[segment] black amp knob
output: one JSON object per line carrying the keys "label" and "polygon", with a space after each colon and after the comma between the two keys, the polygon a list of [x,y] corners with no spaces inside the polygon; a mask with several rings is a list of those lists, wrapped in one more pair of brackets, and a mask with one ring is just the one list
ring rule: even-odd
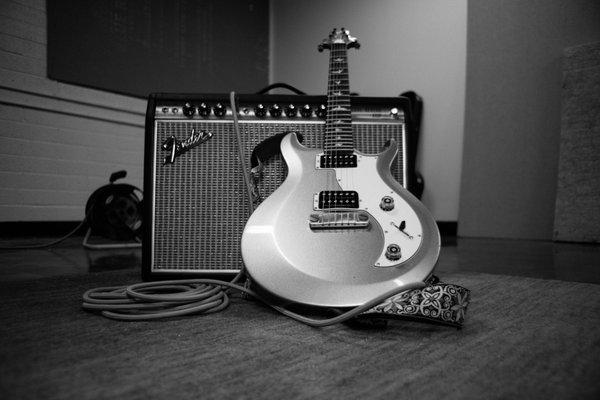
{"label": "black amp knob", "polygon": [[301,108],[300,113],[303,118],[309,118],[311,117],[313,112],[312,107],[308,104],[306,104]]}
{"label": "black amp knob", "polygon": [[282,114],[282,110],[278,104],[273,104],[273,105],[269,107],[269,112],[271,116],[275,118],[279,118]]}
{"label": "black amp knob", "polygon": [[256,117],[260,118],[264,118],[266,115],[266,111],[267,111],[264,105],[263,104],[259,104],[254,107],[254,112]]}
{"label": "black amp knob", "polygon": [[286,106],[284,111],[286,116],[289,118],[295,118],[298,112],[298,111],[297,107],[293,104],[290,104]]}
{"label": "black amp knob", "polygon": [[201,117],[206,118],[210,115],[211,111],[211,108],[205,103],[201,103],[198,107],[198,112]]}
{"label": "black amp knob", "polygon": [[226,115],[226,107],[222,104],[221,103],[217,103],[214,107],[214,109],[213,111],[215,115],[216,116],[220,118]]}
{"label": "black amp knob", "polygon": [[327,109],[325,105],[324,104],[320,104],[316,111],[316,113],[317,117],[321,119],[325,119],[327,114]]}
{"label": "black amp knob", "polygon": [[185,117],[186,116],[188,118],[193,118],[193,117],[195,113],[196,109],[193,104],[189,103],[191,102],[186,102],[182,108],[182,111]]}

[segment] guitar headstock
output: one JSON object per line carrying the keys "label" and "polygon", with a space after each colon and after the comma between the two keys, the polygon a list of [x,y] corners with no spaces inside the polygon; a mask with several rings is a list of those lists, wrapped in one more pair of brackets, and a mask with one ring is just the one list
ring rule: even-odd
{"label": "guitar headstock", "polygon": [[328,38],[323,40],[323,41],[318,47],[319,52],[321,52],[325,49],[331,49],[333,44],[345,44],[346,48],[360,48],[360,44],[357,39],[357,38],[350,36],[349,31],[344,28],[339,29],[335,28],[331,33]]}

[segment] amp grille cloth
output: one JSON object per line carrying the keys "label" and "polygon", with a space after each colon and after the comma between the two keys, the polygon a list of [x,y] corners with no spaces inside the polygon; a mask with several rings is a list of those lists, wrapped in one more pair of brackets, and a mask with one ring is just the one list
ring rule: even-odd
{"label": "amp grille cloth", "polygon": [[[233,124],[229,122],[189,121],[156,121],[157,132],[155,165],[152,255],[153,259],[151,268],[153,272],[202,272],[230,270],[239,270],[241,266],[240,242],[243,229],[250,212],[237,154]],[[392,166],[392,172],[397,181],[404,185],[402,170],[404,152],[402,148],[404,129],[403,123],[353,123],[353,127],[356,149],[369,154],[378,153],[388,139],[394,138],[399,146],[398,158]],[[315,148],[320,147],[324,124],[306,123],[245,123],[240,120],[240,128],[246,158],[243,164],[248,165],[252,149],[263,140],[272,135],[286,131],[298,131],[304,135],[304,146]],[[211,139],[177,158],[173,164],[163,165],[162,160],[166,153],[160,149],[160,144],[172,135],[181,140],[188,138],[191,128],[210,131],[213,135]],[[287,173],[285,162],[278,155],[266,164],[259,190],[263,199],[275,190],[283,181]]]}

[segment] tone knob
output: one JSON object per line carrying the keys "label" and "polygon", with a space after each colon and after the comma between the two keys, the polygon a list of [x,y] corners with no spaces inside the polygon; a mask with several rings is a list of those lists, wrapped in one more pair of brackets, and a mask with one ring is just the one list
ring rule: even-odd
{"label": "tone knob", "polygon": [[201,117],[206,118],[210,115],[211,111],[211,108],[205,103],[201,103],[198,107],[198,112]]}
{"label": "tone knob", "polygon": [[391,244],[386,248],[386,252],[385,254],[386,258],[390,260],[391,261],[396,261],[400,259],[401,257],[401,251],[400,247],[396,244]]}
{"label": "tone knob", "polygon": [[217,103],[214,107],[214,109],[213,111],[215,115],[216,116],[220,118],[226,115],[226,107],[222,104],[221,103]]}
{"label": "tone knob", "polygon": [[385,211],[391,211],[394,207],[394,200],[392,197],[388,196],[384,196],[381,200],[380,204],[380,208]]}
{"label": "tone knob", "polygon": [[255,116],[259,118],[264,118],[266,115],[266,111],[267,111],[264,105],[262,104],[258,104],[254,109]]}
{"label": "tone knob", "polygon": [[301,108],[300,113],[303,118],[309,118],[311,117],[313,112],[312,107],[308,104],[306,104]]}
{"label": "tone knob", "polygon": [[324,119],[326,118],[327,110],[325,105],[324,104],[320,104],[316,111],[317,118]]}
{"label": "tone knob", "polygon": [[182,111],[184,115],[188,118],[193,118],[193,117],[195,113],[196,109],[190,102],[186,102],[182,108]]}
{"label": "tone knob", "polygon": [[281,107],[277,104],[274,104],[269,107],[269,111],[270,115],[274,118],[278,118],[282,115],[282,111]]}
{"label": "tone knob", "polygon": [[289,118],[295,118],[298,112],[298,111],[297,107],[293,104],[290,104],[286,106],[284,111],[286,116]]}

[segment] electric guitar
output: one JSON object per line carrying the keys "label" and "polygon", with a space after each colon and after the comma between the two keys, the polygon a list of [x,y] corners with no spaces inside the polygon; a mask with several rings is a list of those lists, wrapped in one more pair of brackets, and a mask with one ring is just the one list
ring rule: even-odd
{"label": "electric guitar", "polygon": [[436,223],[424,205],[397,182],[392,176],[390,169],[398,151],[393,139],[378,155],[363,154],[355,149],[352,130],[347,52],[348,48],[359,47],[358,41],[343,28],[334,30],[319,46],[319,51],[330,49],[325,131],[322,149],[311,149],[301,145],[295,133],[288,134],[281,142],[281,152],[288,168],[288,175],[280,187],[261,203],[248,220],[241,241],[242,256],[247,270],[256,283],[275,295],[294,302],[318,306],[345,307],[356,306],[406,284],[425,281],[432,272],[439,256],[440,238]]}

